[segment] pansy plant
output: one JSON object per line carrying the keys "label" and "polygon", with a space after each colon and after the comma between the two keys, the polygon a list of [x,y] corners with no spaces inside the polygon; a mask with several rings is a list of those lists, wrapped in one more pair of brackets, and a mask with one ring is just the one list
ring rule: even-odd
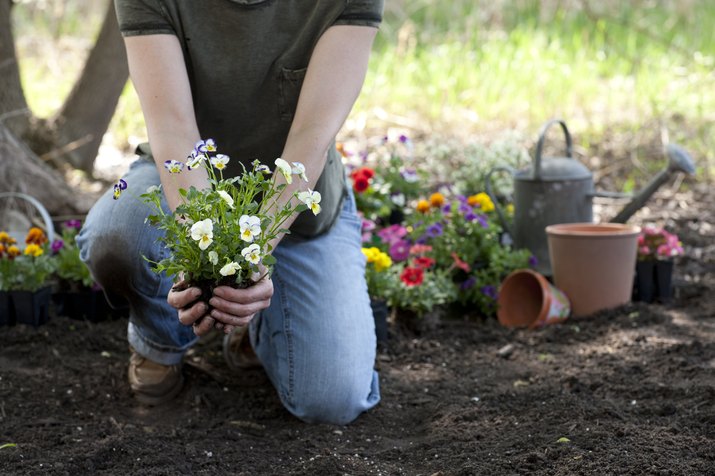
{"label": "pansy plant", "polygon": [[[224,179],[223,172],[231,159],[227,155],[217,153],[217,145],[211,138],[197,143],[184,162],[173,160],[166,161],[164,165],[171,175],[189,172],[203,166],[208,174],[208,187],[202,190],[194,188],[178,189],[182,201],[172,214],[162,207],[162,187],[150,187],[140,198],[154,209],[147,221],[164,232],[160,240],[169,252],[165,258],[152,263],[156,273],[164,272],[171,276],[183,274],[189,283],[204,287],[222,284],[244,287],[250,285],[252,277],[261,272],[269,271],[275,260],[272,255],[271,243],[279,234],[289,232],[284,226],[285,221],[294,214],[308,210],[317,215],[320,211],[320,193],[311,190],[294,192],[292,200],[280,200],[286,188],[286,183],[280,183],[276,180],[278,173],[290,184],[295,176],[307,183],[306,168],[298,161],[291,164],[279,157],[275,162],[275,173],[266,165],[255,161],[238,176]],[[128,185],[123,179],[114,186],[114,197],[118,198]]]}

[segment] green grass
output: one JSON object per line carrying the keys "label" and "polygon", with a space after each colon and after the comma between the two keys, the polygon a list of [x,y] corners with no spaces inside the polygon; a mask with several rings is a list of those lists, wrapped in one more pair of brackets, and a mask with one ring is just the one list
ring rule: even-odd
{"label": "green grass", "polygon": [[[415,135],[426,133],[468,137],[513,128],[533,135],[545,120],[557,116],[565,118],[586,151],[616,132],[633,134],[632,146],[639,155],[638,135],[659,136],[661,127],[698,156],[702,172],[714,167],[715,97],[715,13],[708,0],[693,0],[678,2],[635,0],[627,3],[610,0],[588,2],[594,12],[573,6],[574,2],[523,0],[455,0],[447,3],[434,0],[386,1],[385,19],[376,43],[364,89],[345,133],[375,133],[390,127],[401,127]],[[99,23],[78,23],[74,14],[62,17],[63,28],[37,20],[37,15],[23,15],[24,25],[19,34],[27,96],[34,111],[40,115],[51,115],[71,85],[81,61],[62,62],[62,69],[48,70],[45,54],[22,45],[37,46],[30,39],[60,30],[65,36],[74,31],[81,38],[91,38]],[[125,144],[130,136],[144,136],[140,111],[132,90],[127,87],[111,129],[116,144]],[[350,131],[357,124],[364,124],[363,131]]]}

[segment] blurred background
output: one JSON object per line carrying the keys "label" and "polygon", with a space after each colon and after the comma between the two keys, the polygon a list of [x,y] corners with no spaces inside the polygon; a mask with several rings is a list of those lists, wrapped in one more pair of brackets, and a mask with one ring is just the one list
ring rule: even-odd
{"label": "blurred background", "polygon": [[[577,155],[614,189],[628,191],[640,186],[667,162],[661,151],[664,141],[678,142],[689,150],[698,164],[697,179],[710,182],[715,171],[715,68],[715,8],[710,0],[450,0],[387,0],[384,18],[362,94],[340,136],[355,149],[364,147],[370,137],[394,133],[406,134],[423,146],[422,155],[449,158],[473,154],[493,143],[511,142],[527,159],[542,123],[553,117],[565,118],[575,138]],[[70,92],[96,39],[106,11],[106,3],[87,0],[16,0],[12,18],[22,81],[29,108],[38,117],[52,117]],[[102,145],[96,166],[111,177],[127,165],[134,146],[145,139],[143,119],[130,83],[125,88]]]}

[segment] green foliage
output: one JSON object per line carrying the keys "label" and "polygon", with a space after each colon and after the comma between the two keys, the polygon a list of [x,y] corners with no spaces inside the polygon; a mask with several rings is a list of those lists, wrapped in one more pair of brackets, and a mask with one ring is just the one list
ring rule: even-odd
{"label": "green foliage", "polygon": [[47,239],[43,231],[37,228],[32,228],[27,236],[24,248],[6,233],[0,231],[0,291],[12,291],[17,290],[34,292],[46,285],[48,277],[55,271],[55,262],[49,254]]}
{"label": "green foliage", "polygon": [[60,286],[71,288],[81,287],[88,288],[96,284],[88,268],[85,263],[81,261],[79,250],[76,243],[76,239],[81,223],[77,221],[70,221],[62,225],[61,242],[52,245],[53,249],[57,249],[54,258],[56,262],[56,274],[60,281]]}

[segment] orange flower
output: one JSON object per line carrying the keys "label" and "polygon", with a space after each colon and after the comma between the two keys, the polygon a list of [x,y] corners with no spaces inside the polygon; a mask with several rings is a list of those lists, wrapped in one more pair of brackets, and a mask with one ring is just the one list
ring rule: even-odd
{"label": "orange flower", "polygon": [[416,207],[417,211],[418,211],[422,213],[427,213],[430,209],[431,208],[430,204],[431,203],[426,200],[423,199],[419,200]]}
{"label": "orange flower", "polygon": [[444,205],[446,200],[445,199],[444,195],[438,192],[431,194],[429,200],[432,207],[438,208]]}
{"label": "orange flower", "polygon": [[0,243],[0,258],[4,254],[6,250],[5,246],[1,241]]}
{"label": "orange flower", "polygon": [[25,240],[26,244],[32,244],[41,245],[48,241],[44,231],[36,227],[34,227],[29,230]]}
{"label": "orange flower", "polygon": [[13,258],[20,255],[21,254],[20,250],[17,246],[13,245],[12,245],[7,248],[8,257]]}

